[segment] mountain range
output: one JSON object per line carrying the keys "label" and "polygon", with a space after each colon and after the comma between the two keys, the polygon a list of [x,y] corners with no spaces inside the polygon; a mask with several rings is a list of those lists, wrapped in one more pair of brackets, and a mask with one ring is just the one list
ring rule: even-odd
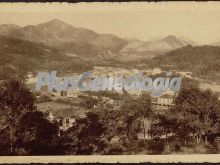
{"label": "mountain range", "polygon": [[100,53],[103,54],[110,51],[113,53],[118,53],[122,52],[131,53],[157,52],[165,52],[189,45],[193,44],[185,40],[172,35],[167,36],[161,39],[152,41],[143,41],[136,39],[124,39],[111,34],[99,34],[91,30],[83,28],[76,28],[71,25],[57,19],[55,19],[48,22],[35,25],[30,25],[23,27],[11,24],[6,24],[0,25],[0,35],[16,38],[24,40],[40,42],[53,47],[57,48],[70,54],[83,55],[87,55],[87,57],[90,52],[92,55]]}
{"label": "mountain range", "polygon": [[172,35],[146,41],[142,41],[136,38],[123,38],[110,34],[100,34],[88,29],[75,27],[60,20],[55,19],[48,22],[35,25],[30,25],[22,27],[12,24],[6,24],[0,25],[0,79],[5,78],[10,75],[15,75],[19,73],[25,73],[28,71],[34,71],[42,69],[47,70],[60,70],[61,73],[87,71],[95,65],[102,65],[109,66],[113,65],[119,67],[135,67],[136,64],[143,64],[148,67],[174,66],[178,69],[195,71],[195,72],[204,76],[208,74],[211,75],[210,70],[213,71],[219,72],[219,67],[220,47],[210,46],[198,46],[192,41],[183,37],[179,37]]}
{"label": "mountain range", "polygon": [[65,43],[69,44],[70,43],[82,43],[80,44],[86,43],[98,48],[103,48],[115,51],[123,47],[127,42],[124,40],[114,35],[108,34],[98,34],[91,30],[83,28],[76,28],[66,23],[56,19],[53,20],[45,23],[44,23],[36,25],[31,25],[23,27],[20,27],[16,25],[10,24],[5,24],[0,26],[0,34],[8,36],[22,39],[30,41],[34,41],[41,42],[47,45],[52,46],[60,46],[64,44]]}

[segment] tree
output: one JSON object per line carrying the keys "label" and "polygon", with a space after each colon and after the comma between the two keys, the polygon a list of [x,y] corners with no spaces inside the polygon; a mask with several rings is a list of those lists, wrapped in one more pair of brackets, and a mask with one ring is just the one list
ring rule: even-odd
{"label": "tree", "polygon": [[111,100],[113,99],[108,98],[102,99],[104,98],[99,98],[97,103],[93,109],[92,108],[92,112],[98,115],[100,120],[100,121],[106,129],[105,134],[105,139],[108,141],[110,141],[113,137],[118,135],[117,128],[119,126],[120,116],[120,106],[118,102]]}
{"label": "tree", "polygon": [[199,82],[196,80],[188,78],[183,78],[181,84],[181,91],[183,91],[189,89],[189,90],[192,89],[198,89],[199,87]]}
{"label": "tree", "polygon": [[85,154],[89,154],[102,152],[105,145],[103,139],[106,129],[103,124],[100,120],[99,116],[95,113],[91,112],[88,112],[85,118],[78,118],[76,121],[75,125],[65,132],[63,137],[62,137],[65,144],[64,144],[67,150],[68,155],[69,154],[78,154],[80,155]]}
{"label": "tree", "polygon": [[150,96],[146,94],[141,95],[141,97],[135,98],[134,99],[131,95],[127,94],[123,96],[119,99],[115,100],[104,98],[101,99],[92,111],[98,115],[100,119],[103,124],[107,129],[106,131],[105,138],[108,142],[111,142],[111,139],[115,137],[116,139],[118,138],[123,142],[128,142],[129,143],[134,140],[137,140],[137,136],[139,132],[141,129],[145,130],[145,118],[150,116],[151,112],[152,112],[151,107],[151,103]]}
{"label": "tree", "polygon": [[10,154],[10,139],[5,137],[9,137],[10,135],[8,130],[5,126],[5,128],[1,128],[0,131],[0,153],[1,157],[3,155],[8,155],[9,152]]}
{"label": "tree", "polygon": [[121,126],[120,130],[121,134],[125,133],[125,137],[131,140],[133,139],[137,139],[137,134],[142,128],[144,131],[144,137],[145,135],[145,123],[144,125],[145,118],[150,116],[152,112],[151,105],[151,100],[149,95],[147,94],[142,94],[142,96],[138,98],[134,98],[136,99],[130,97],[126,98],[125,99],[122,105],[121,110],[121,114],[120,115],[122,120],[121,121]]}
{"label": "tree", "polygon": [[91,96],[86,97],[83,101],[82,103],[81,101],[81,105],[87,109],[91,109],[95,106],[94,105],[98,104],[96,103],[99,101]]}
{"label": "tree", "polygon": [[14,149],[14,144],[16,140],[16,130],[20,122],[20,120],[25,113],[34,111],[36,108],[34,105],[35,98],[28,88],[26,88],[25,85],[18,80],[9,80],[4,82],[3,82],[0,87],[0,121],[1,127],[8,127],[10,134],[9,139],[10,137],[10,148],[11,154],[13,153]]}
{"label": "tree", "polygon": [[167,134],[171,133],[176,136],[184,140],[184,143],[187,144],[187,139],[190,137],[196,138],[198,143],[203,135],[207,138],[207,134],[215,133],[217,131],[218,127],[217,119],[217,115],[220,111],[220,106],[218,98],[214,93],[209,90],[203,91],[193,85],[189,87],[182,88],[175,100],[175,105],[159,118],[159,122],[155,123],[152,129],[159,130],[159,129],[162,131],[153,131],[160,136],[163,134]]}
{"label": "tree", "polygon": [[184,134],[188,133],[189,134],[195,134],[199,139],[203,134],[214,133],[217,129],[217,114],[220,110],[218,97],[209,90],[203,91],[197,88],[193,88],[195,89],[190,89],[182,91],[180,93],[176,99],[175,102],[176,106],[172,109],[173,114],[178,114],[177,121],[178,123],[179,121],[179,126],[182,126],[182,131],[186,131],[181,133],[180,129],[179,128],[179,133]]}
{"label": "tree", "polygon": [[117,100],[107,97],[98,98],[98,101],[93,108],[91,107],[85,118],[78,118],[72,128],[71,128],[65,132],[62,138],[64,142],[64,147],[67,148],[67,153],[72,154],[79,154],[110,153],[115,149],[113,145],[117,143],[123,148],[127,146],[123,145],[132,145],[134,140],[137,140],[137,135],[140,130],[142,126],[143,119],[150,116],[151,112],[151,106],[150,96],[144,94],[139,98],[134,98],[128,94],[127,95]]}
{"label": "tree", "polygon": [[37,111],[33,112],[29,112],[24,115],[21,119],[21,121],[19,127],[17,131],[18,137],[19,147],[24,148],[28,155],[45,155],[51,154],[55,155],[55,154],[59,153],[59,151],[57,147],[58,146],[57,142],[58,138],[58,127],[56,123],[52,123],[47,120],[45,115],[41,112],[40,111]]}

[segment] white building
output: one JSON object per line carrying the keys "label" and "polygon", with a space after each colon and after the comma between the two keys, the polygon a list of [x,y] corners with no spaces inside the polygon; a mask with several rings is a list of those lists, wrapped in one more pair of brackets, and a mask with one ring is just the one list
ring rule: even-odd
{"label": "white building", "polygon": [[67,90],[67,95],[65,96],[69,97],[72,97],[77,98],[80,93],[80,90],[76,90],[78,89],[74,90]]}
{"label": "white building", "polygon": [[159,68],[154,68],[152,71],[152,75],[159,74],[163,73],[161,72],[163,71]]}
{"label": "white building", "polygon": [[164,111],[165,110],[169,109],[170,107],[174,105],[174,96],[166,94],[163,95],[159,97],[153,97],[152,100],[152,107],[154,110],[159,112],[159,113]]}
{"label": "white building", "polygon": [[148,75],[146,76],[152,75],[161,74],[163,71],[159,68],[153,68],[155,69],[150,69],[142,70],[140,71],[144,74],[142,75]]}
{"label": "white building", "polygon": [[60,118],[56,120],[58,121],[60,130],[61,130],[65,131],[71,127],[72,127],[75,122],[76,121],[74,117],[70,117],[66,118]]}
{"label": "white building", "polygon": [[26,82],[26,84],[35,84],[37,80],[37,77],[35,76],[30,72],[28,72]]}
{"label": "white building", "polygon": [[189,78],[192,78],[192,72],[188,71],[179,71],[175,73],[179,74],[181,76]]}

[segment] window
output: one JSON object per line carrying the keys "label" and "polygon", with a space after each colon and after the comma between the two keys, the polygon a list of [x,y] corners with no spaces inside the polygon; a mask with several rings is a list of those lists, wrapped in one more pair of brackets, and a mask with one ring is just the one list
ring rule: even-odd
{"label": "window", "polygon": [[69,124],[69,119],[66,119],[66,124]]}

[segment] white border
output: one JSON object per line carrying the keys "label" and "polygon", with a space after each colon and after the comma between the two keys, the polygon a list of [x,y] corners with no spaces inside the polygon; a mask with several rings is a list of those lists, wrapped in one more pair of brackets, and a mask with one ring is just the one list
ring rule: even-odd
{"label": "white border", "polygon": [[219,163],[220,161],[220,154],[197,154],[195,155],[119,155],[115,156],[117,155],[90,156],[1,156],[0,159],[0,164],[13,163],[98,163],[96,162],[105,163],[140,163],[146,162],[157,163],[167,163],[171,162],[176,163],[180,162],[185,163],[203,163],[201,162]]}

